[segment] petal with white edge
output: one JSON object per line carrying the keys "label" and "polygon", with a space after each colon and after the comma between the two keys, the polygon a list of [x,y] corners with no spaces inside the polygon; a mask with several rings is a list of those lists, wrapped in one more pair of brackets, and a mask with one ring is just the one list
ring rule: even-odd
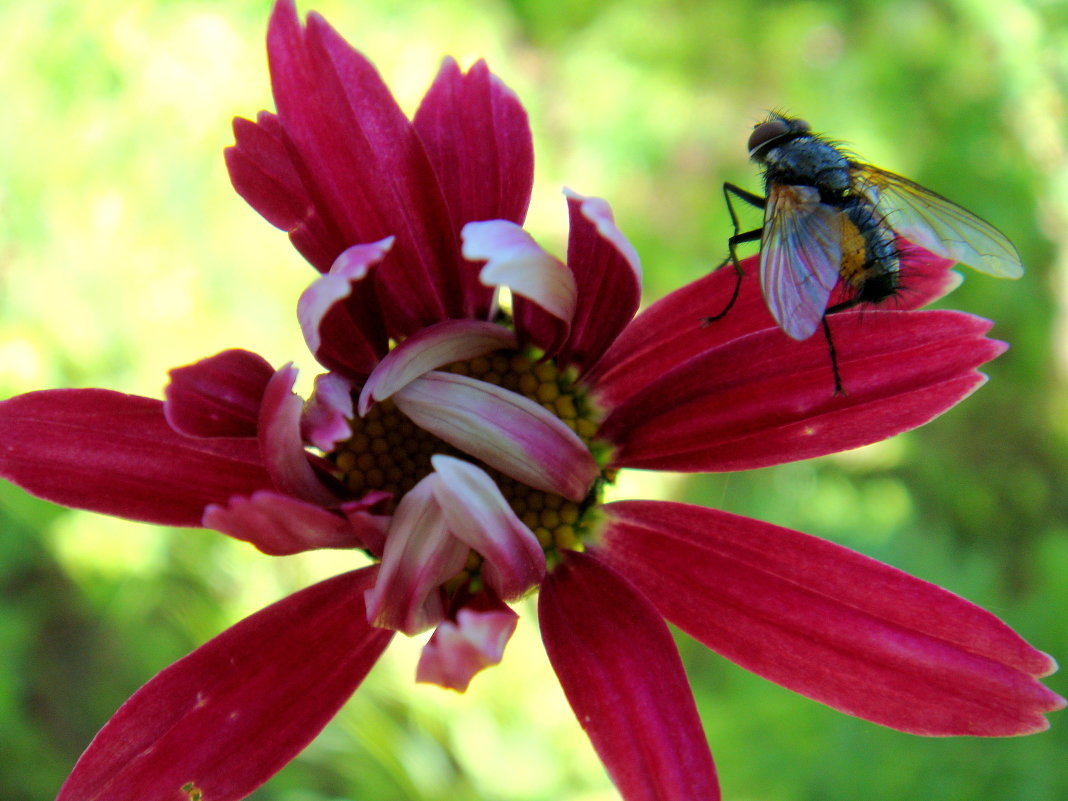
{"label": "petal with white edge", "polygon": [[516,628],[519,615],[507,608],[486,611],[463,608],[458,612],[456,622],[447,620],[439,624],[432,637],[424,647],[417,667],[416,682],[434,684],[463,693],[477,673],[500,662],[506,645]]}
{"label": "petal with white edge", "polygon": [[298,371],[290,363],[279,369],[271,379],[265,391],[259,417],[259,442],[265,465],[276,487],[284,493],[322,505],[334,505],[338,500],[318,479],[305,451],[300,428],[303,400],[292,392]]}
{"label": "petal with white edge", "polygon": [[443,511],[450,533],[484,557],[483,574],[486,582],[503,601],[515,600],[542,580],[546,569],[544,552],[533,533],[516,515],[496,484],[484,470],[469,462],[439,454],[430,458],[440,480],[434,484],[434,493]]}
{"label": "petal with white edge", "polygon": [[355,416],[352,398],[353,385],[351,381],[336,373],[331,372],[316,376],[313,394],[304,408],[301,424],[302,435],[306,441],[325,452],[332,451],[338,442],[348,439],[352,434],[350,422]]}
{"label": "petal with white edge", "polygon": [[487,286],[508,286],[514,294],[530,299],[559,319],[569,323],[575,313],[577,292],[575,280],[569,268],[539,246],[529,234],[516,224],[504,219],[468,223],[462,230],[464,258],[474,261],[487,261],[480,274],[480,281]]}
{"label": "petal with white edge", "polygon": [[375,626],[397,630],[411,635],[435,625],[443,619],[445,610],[438,587],[462,569],[469,555],[469,548],[449,534],[443,512],[435,497],[433,486],[440,479],[434,474],[430,474],[412,488],[399,502],[387,535],[380,571],[374,587],[366,593],[368,620]]}
{"label": "petal with white edge", "polygon": [[596,462],[586,446],[561,420],[530,399],[498,386],[460,375],[431,371],[410,383],[393,396],[398,408],[418,425],[461,450],[533,488],[561,495],[571,500],[582,501],[598,473]]}
{"label": "petal with white edge", "polygon": [[448,320],[430,326],[411,336],[388,353],[371,374],[361,391],[358,407],[360,416],[365,415],[375,401],[382,401],[425,373],[453,362],[475,358],[501,349],[518,347],[515,334],[502,326],[490,322],[471,320]]}
{"label": "petal with white edge", "polygon": [[317,354],[322,344],[320,328],[326,316],[337,303],[351,294],[353,284],[366,278],[371,268],[387,254],[393,245],[394,237],[390,236],[373,243],[356,245],[348,248],[337,257],[329,272],[321,276],[308,287],[298,300],[298,320],[310,351]]}

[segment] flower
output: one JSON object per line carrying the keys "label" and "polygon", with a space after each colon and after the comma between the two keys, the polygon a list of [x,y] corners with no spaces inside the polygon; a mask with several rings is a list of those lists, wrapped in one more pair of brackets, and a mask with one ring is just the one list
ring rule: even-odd
{"label": "flower", "polygon": [[[276,556],[317,548],[362,551],[375,562],[299,591],[240,622],[150,680],[107,722],[61,789],[59,801],[115,798],[221,800],[244,798],[301,750],[354,692],[393,636],[432,630],[416,678],[462,691],[479,671],[500,661],[518,618],[507,604],[540,587],[539,618],[546,649],[576,714],[625,799],[718,798],[715,768],[666,619],[729,659],[794,690],[880,724],[920,734],[1006,735],[1039,731],[1063,701],[1035,680],[1056,667],[992,615],[939,588],[831,543],[758,521],[686,504],[635,500],[602,503],[602,490],[622,468],[720,472],[770,465],[858,447],[921,425],[963,399],[984,380],[975,369],[1001,352],[983,320],[955,312],[914,310],[953,286],[947,263],[918,253],[909,262],[916,276],[899,309],[834,315],[838,363],[847,394],[835,396],[824,342],[790,340],[775,326],[750,275],[729,315],[708,327],[700,319],[728,294],[734,275],[719,271],[682,288],[639,313],[640,262],[603,201],[567,192],[570,227],[566,264],[545,251],[521,228],[532,185],[532,147],[523,107],[481,61],[465,73],[447,60],[411,122],[404,117],[372,66],[314,13],[302,27],[291,2],[280,0],[270,21],[268,53],[278,113],[238,121],[227,162],[237,190],[321,272],[298,301],[298,318],[312,354],[326,368],[307,403],[292,392],[297,371],[236,348],[172,371],[163,401],[100,390],[39,391],[0,402],[0,474],[36,495],[62,504],[155,523],[213,528]],[[510,289],[511,312],[499,308],[498,288]]]}

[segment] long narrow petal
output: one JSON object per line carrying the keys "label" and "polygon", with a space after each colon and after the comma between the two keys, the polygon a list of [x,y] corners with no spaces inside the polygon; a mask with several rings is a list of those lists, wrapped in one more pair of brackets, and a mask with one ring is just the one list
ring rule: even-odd
{"label": "long narrow petal", "polygon": [[436,474],[442,479],[434,484],[434,492],[444,514],[450,533],[482,556],[486,583],[502,601],[515,601],[539,582],[545,574],[545,554],[533,532],[520,521],[494,481],[484,470],[466,461],[439,454],[431,458]]}
{"label": "long narrow petal", "polygon": [[159,524],[198,527],[207,504],[224,502],[233,494],[248,494],[273,486],[253,439],[211,439],[187,437],[173,430],[166,422],[161,401],[104,390],[43,390],[0,402],[0,475],[35,495],[63,505]]}
{"label": "long narrow petal", "polygon": [[[649,383],[694,357],[754,332],[777,327],[762,296],[757,273],[757,259],[753,257],[742,261],[745,277],[740,286],[737,299],[722,318],[706,324],[705,318],[717,315],[725,309],[735,287],[736,273],[727,265],[678,289],[649,306],[626,327],[605,355],[583,379],[595,387],[604,404],[610,407],[616,406]],[[902,262],[907,272],[901,294],[888,300],[879,309],[902,310],[916,308],[944,295],[959,283],[960,275],[948,269],[952,264],[906,244],[909,256]],[[863,307],[859,311],[832,316],[832,327],[845,316],[867,316],[871,310]],[[791,342],[783,333],[776,348],[789,346]]]}
{"label": "long narrow petal", "polygon": [[309,14],[306,27],[301,26],[291,0],[283,0],[275,5],[268,31],[268,57],[276,104],[284,129],[305,164],[305,183],[318,211],[326,210],[349,244],[377,241],[394,234],[398,242],[373,279],[381,298],[390,336],[400,338],[424,326],[461,313],[462,300],[456,272],[459,261],[458,243],[436,176],[420,140],[373,66],[347,43],[318,14]]}
{"label": "long narrow petal", "polygon": [[500,663],[506,645],[517,625],[518,615],[507,607],[493,610],[477,610],[464,608],[459,611],[455,622],[447,620],[439,624],[432,637],[423,648],[417,668],[416,682],[430,683],[461,692],[466,690],[474,676],[483,669]]}
{"label": "long narrow petal", "polygon": [[302,399],[292,392],[298,371],[291,364],[280,368],[272,378],[264,394],[259,423],[259,440],[264,462],[277,488],[293,496],[325,506],[336,504],[338,499],[325,487],[316,474],[304,445],[301,432]]}
{"label": "long narrow petal", "polygon": [[389,642],[393,633],[369,626],[364,618],[362,594],[374,579],[375,567],[331,578],[288,597],[243,620],[165,670],[134,694],[96,736],[61,790],[56,801],[113,801],[120,798],[141,801],[172,801],[196,797],[209,801],[238,801],[266,781],[309,743],[357,688]]}
{"label": "long narrow petal", "polygon": [[577,301],[577,290],[574,277],[569,268],[538,245],[529,234],[517,225],[504,219],[469,223],[463,229],[463,254],[467,259],[486,262],[480,273],[480,280],[488,286],[507,286],[513,294],[513,307],[516,329],[522,341],[533,343],[551,355],[556,353],[567,337]]}
{"label": "long narrow petal", "polygon": [[[452,58],[446,58],[414,117],[413,124],[425,146],[448,202],[457,237],[465,223],[482,220],[503,219],[522,225],[530,197],[533,180],[533,146],[527,115],[516,96],[479,60],[464,75]],[[464,315],[473,319],[487,319],[492,300],[492,292],[478,282],[478,270],[472,265],[463,265]]]}
{"label": "long narrow petal", "polygon": [[367,278],[372,270],[392,248],[394,238],[388,237],[376,242],[352,246],[340,254],[327,273],[318,278],[301,294],[297,305],[298,319],[309,349],[319,362],[330,369],[340,371],[350,376],[365,377],[387,351],[388,339],[379,311],[379,302]]}
{"label": "long narrow petal", "polygon": [[449,320],[429,327],[411,336],[388,353],[376,367],[364,385],[359,398],[358,411],[361,416],[365,415],[374,402],[388,398],[420,375],[453,362],[485,355],[497,350],[517,347],[516,337],[512,331],[494,323],[472,320]]}
{"label": "long narrow petal", "polygon": [[715,801],[720,797],[712,759],[674,641],[656,609],[617,573],[589,554],[568,552],[565,561],[550,573],[539,594],[539,619],[546,650],[575,714],[626,801]]}
{"label": "long narrow petal", "polygon": [[641,290],[641,267],[637,252],[615,224],[610,207],[601,198],[585,197],[566,189],[570,221],[567,263],[574,275],[577,286],[577,304],[571,323],[571,332],[559,356],[560,362],[577,364],[581,370],[596,362],[633,317],[639,306]]}
{"label": "long narrow petal", "polygon": [[845,394],[835,395],[829,352],[822,336],[791,344],[777,329],[766,329],[702,354],[649,383],[650,376],[636,373],[631,380],[644,387],[615,408],[602,426],[601,435],[620,445],[614,460],[618,466],[699,472],[739,470],[804,459],[866,445],[922,425],[962,400],[986,379],[975,369],[1004,351],[1004,344],[985,338],[990,321],[951,311],[869,312],[862,315],[840,315],[831,322]]}
{"label": "long narrow petal", "polygon": [[397,508],[387,534],[379,578],[366,597],[368,619],[376,626],[398,630],[411,635],[435,625],[444,618],[445,610],[439,587],[463,568],[470,549],[450,534],[441,508],[435,497],[434,484],[441,480],[436,474],[429,474],[403,496]]}
{"label": "long narrow petal", "polygon": [[165,391],[164,413],[169,424],[178,431],[189,436],[214,437],[255,437],[259,410],[263,394],[275,370],[262,356],[245,350],[232,349],[170,371],[170,381]]}
{"label": "long narrow petal", "polygon": [[[339,516],[313,504],[270,491],[260,491],[248,497],[233,496],[226,505],[214,504],[208,506],[204,516],[203,525],[238,539],[249,542],[268,555],[288,555],[319,548],[363,548],[369,545],[362,534],[364,526],[373,525],[368,518]],[[384,533],[376,528],[367,539],[373,542],[381,539]]]}
{"label": "long narrow petal", "polygon": [[904,731],[930,735],[1013,735],[1042,730],[1049,726],[1042,714],[1062,707],[1065,701],[1033,679],[1056,668],[1052,658],[1032,648],[997,618],[952,593],[842,547],[791,530],[713,510],[676,503],[632,501],[606,505],[609,522],[598,554],[651,598],[668,620],[716,651],[749,670],[845,712]]}
{"label": "long narrow petal", "polygon": [[583,500],[598,471],[597,465],[586,446],[565,424],[538,404],[518,394],[494,385],[464,376],[432,371],[413,381],[393,396],[398,408],[414,422],[452,445],[533,488],[555,493],[573,500]]}

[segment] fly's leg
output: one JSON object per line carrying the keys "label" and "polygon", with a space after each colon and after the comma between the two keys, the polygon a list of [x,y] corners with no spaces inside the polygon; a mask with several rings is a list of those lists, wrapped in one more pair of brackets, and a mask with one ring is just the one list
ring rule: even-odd
{"label": "fly's leg", "polygon": [[832,338],[827,318],[833,314],[853,308],[864,301],[857,297],[841,302],[829,307],[822,318],[822,325],[830,354],[835,386],[835,396],[847,394],[843,388],[838,365],[837,354]]}
{"label": "fly's leg", "polygon": [[728,239],[729,257],[717,269],[726,265],[728,261],[733,264],[736,274],[736,282],[730,298],[723,310],[716,314],[702,318],[701,325],[706,326],[724,317],[733,306],[739,294],[742,280],[744,274],[736,251],[737,245],[760,240],[763,231],[763,227],[742,233],[732,197],[760,209],[765,209],[766,199],[730,183],[724,183],[723,190],[726,203],[733,224],[734,234]]}
{"label": "fly's leg", "polygon": [[837,356],[826,313],[822,319],[822,325],[829,351],[835,386],[834,395],[838,396],[846,394],[843,388],[840,375]]}

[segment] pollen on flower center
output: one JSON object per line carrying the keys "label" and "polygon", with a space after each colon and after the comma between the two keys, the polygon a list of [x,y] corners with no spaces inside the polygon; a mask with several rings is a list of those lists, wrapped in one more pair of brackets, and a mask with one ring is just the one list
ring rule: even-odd
{"label": "pollen on flower center", "polygon": [[[596,502],[596,496],[577,502],[553,493],[537,490],[477,460],[418,426],[389,399],[374,405],[364,417],[352,420],[352,436],[328,455],[345,486],[356,496],[379,489],[392,494],[391,510],[401,497],[432,471],[431,457],[439,453],[475,461],[492,477],[517,516],[535,535],[547,554],[561,548],[579,548],[588,537],[590,523],[585,512]],[[576,383],[573,371],[560,369],[552,360],[538,360],[518,350],[500,350],[488,355],[452,363],[438,369],[473,378],[508,389],[540,404],[567,425],[591,450],[595,450],[594,438],[599,424],[599,412]],[[592,495],[599,491],[600,480]]]}

